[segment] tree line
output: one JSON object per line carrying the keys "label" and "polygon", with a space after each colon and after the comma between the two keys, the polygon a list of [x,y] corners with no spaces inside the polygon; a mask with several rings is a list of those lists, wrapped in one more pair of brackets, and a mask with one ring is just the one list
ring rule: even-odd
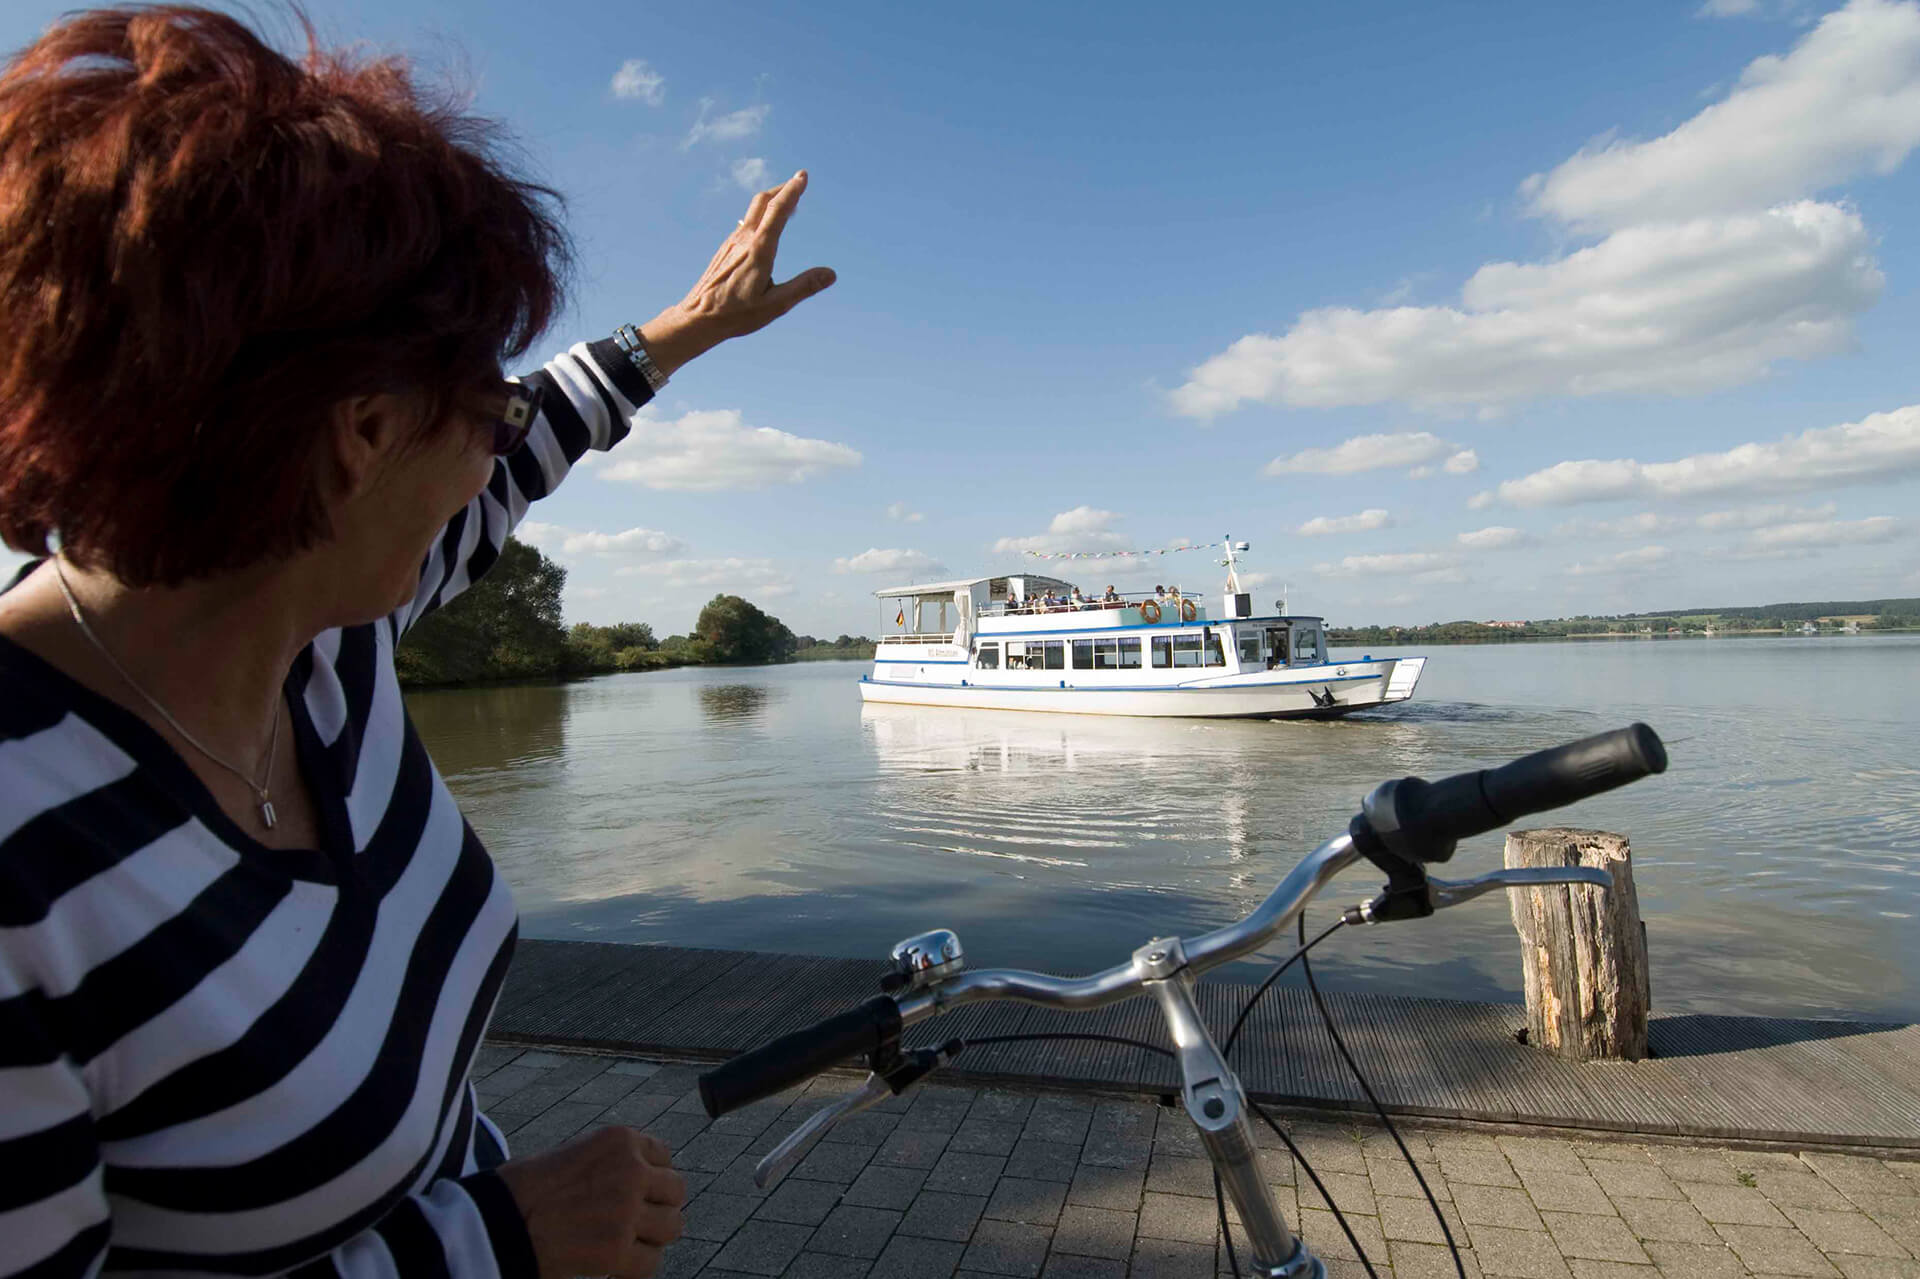
{"label": "tree line", "polygon": [[658,639],[648,622],[564,625],[561,601],[567,570],[531,546],[510,537],[493,567],[468,590],[414,625],[395,652],[396,666],[402,685],[415,687],[503,680],[547,679],[702,664],[750,664],[871,655],[873,641],[843,634],[831,642],[794,634],[785,624],[738,595],[718,594],[703,607],[691,633]]}
{"label": "tree line", "polygon": [[1920,599],[1886,599],[1882,600],[1806,602],[1758,606],[1611,615],[1588,615],[1497,624],[1464,619],[1411,626],[1328,627],[1329,642],[1343,647],[1398,643],[1481,643],[1610,635],[1704,634],[1708,629],[1725,633],[1797,631],[1802,623],[1823,618],[1859,618],[1864,629],[1899,630],[1920,628]]}

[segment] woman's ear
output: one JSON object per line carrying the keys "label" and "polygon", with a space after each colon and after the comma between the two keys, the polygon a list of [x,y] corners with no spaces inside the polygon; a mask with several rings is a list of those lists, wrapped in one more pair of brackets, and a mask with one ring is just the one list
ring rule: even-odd
{"label": "woman's ear", "polygon": [[373,487],[384,470],[412,434],[415,408],[401,397],[384,392],[347,398],[335,404],[331,417],[332,458],[336,479],[336,498],[347,503],[362,496]]}

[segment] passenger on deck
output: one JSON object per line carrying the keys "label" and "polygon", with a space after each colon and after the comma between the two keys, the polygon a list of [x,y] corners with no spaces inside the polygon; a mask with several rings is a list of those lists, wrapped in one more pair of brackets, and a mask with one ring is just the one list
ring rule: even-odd
{"label": "passenger on deck", "polygon": [[1087,601],[1077,585],[1071,588],[1070,601],[1071,605],[1076,609],[1084,607]]}
{"label": "passenger on deck", "polygon": [[1120,602],[1120,597],[1113,585],[1109,584],[1106,589],[1102,598],[1104,603],[1116,603]]}
{"label": "passenger on deck", "polygon": [[1157,583],[1154,587],[1154,601],[1158,604],[1164,604],[1167,598],[1165,587]]}

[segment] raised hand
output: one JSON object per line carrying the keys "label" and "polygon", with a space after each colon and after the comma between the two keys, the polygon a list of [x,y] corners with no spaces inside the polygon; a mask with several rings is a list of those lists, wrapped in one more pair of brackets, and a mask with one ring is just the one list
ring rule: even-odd
{"label": "raised hand", "polygon": [[532,1241],[542,1279],[567,1279],[580,1275],[609,1275],[627,1279],[651,1279],[660,1270],[662,1250],[680,1236],[686,1183],[671,1167],[670,1151],[659,1139],[625,1127],[608,1127],[552,1151],[506,1162],[498,1170],[518,1205]]}
{"label": "raised hand", "polygon": [[833,269],[815,266],[781,283],[773,283],[773,269],[781,235],[808,183],[804,169],[783,184],[756,193],[734,231],[722,242],[707,268],[685,298],[641,327],[652,360],[667,374],[725,340],[756,331],[836,281]]}

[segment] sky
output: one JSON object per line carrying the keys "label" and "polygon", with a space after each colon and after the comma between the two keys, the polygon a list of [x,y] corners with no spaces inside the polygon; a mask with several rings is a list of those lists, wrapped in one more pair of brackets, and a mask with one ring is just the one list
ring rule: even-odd
{"label": "sky", "polygon": [[[309,0],[324,39],[413,56],[424,78],[457,84],[516,137],[521,167],[563,192],[579,258],[569,309],[537,349],[545,354],[651,316],[683,295],[755,190],[806,167],[812,184],[782,243],[779,275],[828,264],[840,282],[762,333],[726,344],[678,373],[619,448],[577,470],[522,531],[568,568],[567,620],[651,622],[660,635],[683,631],[714,593],[741,593],[805,634],[878,633],[876,587],[1028,568],[1100,587],[1216,592],[1223,573],[1207,552],[1058,564],[1027,553],[1150,550],[1228,536],[1249,541],[1247,585],[1340,624],[1431,622],[1920,594],[1920,3],[1711,0],[1706,5],[1217,4],[1172,15],[1164,5],[645,3]],[[12,0],[0,9],[0,48],[17,50],[69,4]],[[286,36],[285,11],[259,6],[267,27]]]}

